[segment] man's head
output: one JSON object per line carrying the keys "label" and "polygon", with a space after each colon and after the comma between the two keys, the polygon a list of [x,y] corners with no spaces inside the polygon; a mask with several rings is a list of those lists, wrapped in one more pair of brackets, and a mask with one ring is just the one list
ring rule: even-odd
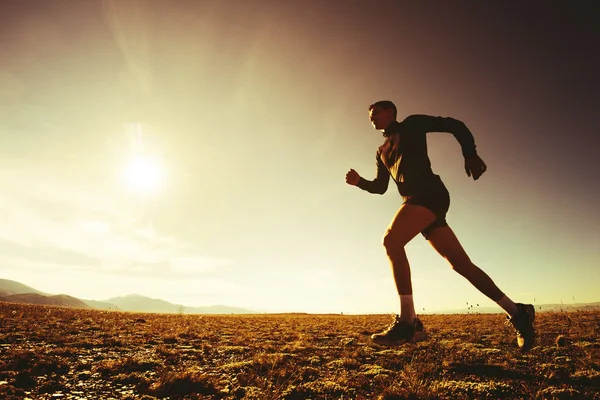
{"label": "man's head", "polygon": [[397,115],[397,110],[395,104],[392,102],[387,100],[383,100],[374,103],[369,106],[369,117],[371,122],[376,130],[383,130],[389,126],[392,122],[396,121]]}

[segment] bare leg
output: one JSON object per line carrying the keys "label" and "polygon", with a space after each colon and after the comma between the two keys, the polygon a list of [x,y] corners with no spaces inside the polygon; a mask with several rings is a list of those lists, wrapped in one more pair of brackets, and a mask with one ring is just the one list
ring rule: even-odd
{"label": "bare leg", "polygon": [[430,243],[440,255],[448,260],[454,270],[464,277],[481,292],[492,300],[497,302],[505,295],[487,274],[475,265],[470,259],[452,230],[449,226],[436,228],[432,231],[428,238]]}
{"label": "bare leg", "polygon": [[449,261],[453,269],[466,278],[481,292],[494,301],[503,309],[504,309],[510,318],[509,320],[517,332],[517,342],[521,351],[525,352],[533,347],[535,339],[535,331],[533,326],[533,322],[535,317],[535,310],[532,304],[516,304],[501,291],[487,274],[473,264],[453,232],[449,227],[440,227],[433,230],[430,234],[428,239],[437,252]]}
{"label": "bare leg", "polygon": [[424,229],[435,220],[435,215],[428,209],[419,205],[404,204],[398,211],[393,219],[386,232],[383,239],[383,243],[392,268],[394,279],[398,293],[401,298],[401,311],[400,318],[412,322],[415,316],[415,312],[411,297],[409,301],[403,301],[403,296],[408,296],[412,296],[412,288],[410,268],[404,247],[411,240]]}

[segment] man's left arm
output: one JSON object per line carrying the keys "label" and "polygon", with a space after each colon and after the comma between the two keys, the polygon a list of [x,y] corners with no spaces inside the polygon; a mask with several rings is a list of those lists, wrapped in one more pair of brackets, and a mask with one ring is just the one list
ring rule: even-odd
{"label": "man's left arm", "polygon": [[464,123],[454,118],[424,115],[412,115],[407,118],[407,123],[417,130],[427,133],[428,132],[447,132],[452,134],[457,140],[461,147],[463,156],[466,158],[477,155],[476,147],[473,135]]}
{"label": "man's left arm", "polygon": [[412,115],[406,118],[407,124],[414,130],[426,133],[431,132],[447,132],[452,134],[457,140],[461,147],[463,156],[465,160],[465,170],[468,176],[472,176],[475,181],[486,171],[487,167],[483,161],[477,154],[474,137],[472,133],[462,121],[449,117],[445,117],[422,115]]}

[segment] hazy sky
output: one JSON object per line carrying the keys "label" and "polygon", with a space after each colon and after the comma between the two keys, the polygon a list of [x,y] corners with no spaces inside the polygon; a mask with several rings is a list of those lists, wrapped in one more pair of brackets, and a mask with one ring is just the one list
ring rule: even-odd
{"label": "hazy sky", "polygon": [[[345,172],[352,167],[368,180],[375,176],[375,153],[383,137],[369,125],[367,106],[385,98],[398,104],[399,120],[412,113],[450,116],[464,121],[474,134],[479,153],[489,169],[477,183],[465,176],[460,148],[450,133],[429,133],[428,140],[432,166],[450,189],[452,202],[448,220],[473,260],[515,301],[540,303],[600,301],[600,136],[600,16],[591,3],[541,2],[299,0],[295,1],[0,1],[0,277],[19,281],[43,291],[93,299],[136,293],[187,305],[229,304],[255,310],[358,313],[398,311],[398,299],[380,238],[401,202],[393,183],[382,197],[345,184]],[[466,302],[493,305],[443,261],[420,235],[407,246],[418,312],[464,307]]]}

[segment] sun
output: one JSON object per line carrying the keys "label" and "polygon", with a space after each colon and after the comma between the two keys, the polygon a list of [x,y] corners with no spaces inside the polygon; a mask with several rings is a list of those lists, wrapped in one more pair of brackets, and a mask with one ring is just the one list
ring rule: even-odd
{"label": "sun", "polygon": [[159,160],[137,155],[131,158],[126,166],[124,176],[125,182],[128,188],[141,192],[152,192],[158,190],[162,184],[164,174],[162,166]]}

